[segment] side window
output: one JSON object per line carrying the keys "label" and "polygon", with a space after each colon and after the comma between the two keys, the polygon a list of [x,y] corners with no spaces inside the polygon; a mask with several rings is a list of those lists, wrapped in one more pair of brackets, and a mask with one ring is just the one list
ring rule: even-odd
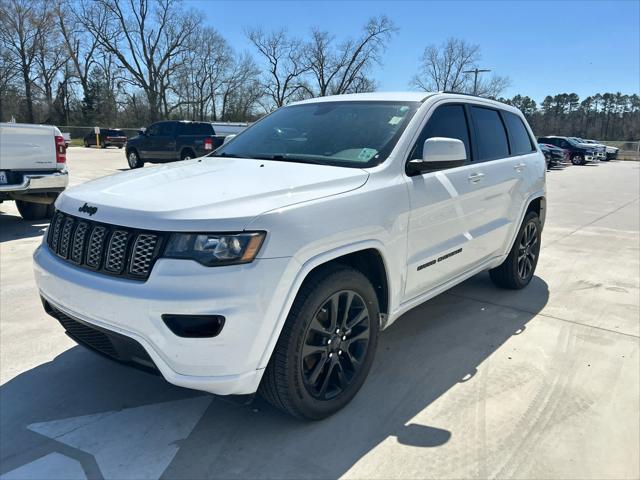
{"label": "side window", "polygon": [[509,153],[506,132],[503,124],[498,112],[492,109],[480,107],[472,106],[471,109],[475,128],[478,151],[478,160],[481,162],[508,157]]}
{"label": "side window", "polygon": [[525,126],[520,117],[510,112],[502,111],[502,114],[506,124],[509,135],[509,140],[511,148],[511,155],[521,155],[530,153],[534,150],[531,139]]}
{"label": "side window", "polygon": [[167,122],[159,124],[159,131],[156,135],[163,136],[171,136],[173,132],[173,126],[170,122]]}
{"label": "side window", "polygon": [[157,136],[159,131],[160,124],[152,124],[146,131],[147,135],[152,136]]}
{"label": "side window", "polygon": [[422,158],[424,143],[428,138],[437,137],[444,137],[458,139],[464,143],[467,156],[470,160],[471,154],[468,127],[464,107],[460,105],[445,105],[437,108],[435,112],[430,117],[427,124],[421,133],[412,151],[411,159]]}

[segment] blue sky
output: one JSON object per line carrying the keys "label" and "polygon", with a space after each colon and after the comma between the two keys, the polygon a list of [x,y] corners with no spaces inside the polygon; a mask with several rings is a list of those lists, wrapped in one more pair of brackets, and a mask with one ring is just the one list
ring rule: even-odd
{"label": "blue sky", "polygon": [[597,92],[620,91],[628,94],[640,92],[640,0],[616,1],[336,1],[244,1],[188,0],[186,4],[201,11],[206,23],[217,29],[236,51],[246,50],[254,53],[244,34],[246,27],[262,26],[266,31],[284,26],[294,35],[304,36],[313,25],[331,31],[338,39],[358,35],[362,26],[370,16],[382,14],[389,16],[399,28],[383,58],[383,65],[374,72],[380,90],[409,90],[409,79],[417,72],[420,56],[426,45],[440,43],[451,35],[481,45],[482,57],[481,66],[511,78],[512,86],[505,92],[508,97],[520,92],[540,101],[548,94],[576,92],[581,98]]}

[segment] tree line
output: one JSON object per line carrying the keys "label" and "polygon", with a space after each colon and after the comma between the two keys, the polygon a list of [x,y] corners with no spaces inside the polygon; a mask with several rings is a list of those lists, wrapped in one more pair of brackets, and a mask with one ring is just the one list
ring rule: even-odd
{"label": "tree line", "polygon": [[[285,28],[266,31],[258,27],[246,29],[245,33],[251,47],[250,51],[237,51],[211,26],[204,25],[200,12],[187,8],[178,0],[0,0],[0,122],[14,118],[20,122],[66,125],[92,125],[138,127],[160,119],[183,119],[217,121],[253,121],[269,111],[296,100],[318,96],[374,91],[377,87],[373,72],[383,61],[385,51],[399,28],[385,15],[370,18],[356,35],[344,38],[324,29],[313,28],[303,37],[292,36]],[[581,135],[591,137],[638,138],[638,96],[606,93],[580,101],[574,93],[549,96],[539,106],[528,97],[517,96],[506,101],[522,108],[537,132]],[[497,99],[512,84],[508,77],[494,74],[475,83],[468,71],[477,67],[481,59],[480,47],[453,37],[438,45],[427,45],[416,67],[416,73],[408,82],[413,89],[458,91]]]}
{"label": "tree line", "polygon": [[616,140],[632,140],[637,141],[640,137],[640,96],[636,94],[627,95],[620,92],[607,92],[588,96],[581,101],[577,93],[563,93],[552,96],[546,96],[539,106],[531,97],[518,95],[509,99],[499,98],[499,100],[519,108],[525,115],[532,128],[537,135],[550,135],[573,136],[589,139]]}

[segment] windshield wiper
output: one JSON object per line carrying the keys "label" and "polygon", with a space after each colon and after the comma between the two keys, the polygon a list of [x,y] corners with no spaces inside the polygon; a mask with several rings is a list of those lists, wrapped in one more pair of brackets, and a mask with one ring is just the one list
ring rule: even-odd
{"label": "windshield wiper", "polygon": [[216,154],[215,152],[209,155],[215,157],[238,158],[240,158],[239,155],[230,153],[223,152]]}
{"label": "windshield wiper", "polygon": [[251,158],[261,160],[269,160],[291,162],[302,163],[306,163],[320,165],[327,165],[327,163],[312,159],[306,158],[297,157],[293,157],[286,155],[278,154],[273,155],[261,155],[248,157]]}

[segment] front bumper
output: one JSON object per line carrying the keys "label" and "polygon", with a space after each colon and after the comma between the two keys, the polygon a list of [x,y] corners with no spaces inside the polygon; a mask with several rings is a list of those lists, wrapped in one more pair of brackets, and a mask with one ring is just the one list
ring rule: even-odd
{"label": "front bumper", "polygon": [[[97,328],[130,338],[141,345],[163,377],[172,384],[222,395],[252,394],[257,390],[264,368],[260,363],[283,309],[283,305],[292,281],[287,272],[294,261],[289,258],[261,259],[245,265],[209,268],[188,260],[159,259],[145,282],[111,277],[79,268],[58,258],[43,244],[33,253],[36,283],[44,300],[67,316]],[[214,314],[226,316],[226,322],[220,334],[212,338],[187,338],[175,336],[162,320],[162,314]]]}
{"label": "front bumper", "polygon": [[18,174],[21,178],[18,182],[0,185],[0,193],[32,193],[59,192],[64,190],[68,184],[68,170],[61,170],[61,171],[41,173],[35,172],[27,172]]}

